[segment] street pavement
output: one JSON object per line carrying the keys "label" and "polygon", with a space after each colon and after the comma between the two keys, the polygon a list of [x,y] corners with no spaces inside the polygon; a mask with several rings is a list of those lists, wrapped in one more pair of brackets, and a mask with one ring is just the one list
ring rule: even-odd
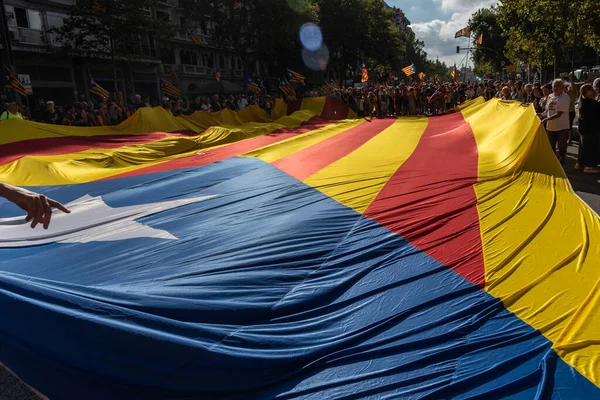
{"label": "street pavement", "polygon": [[[578,146],[576,142],[574,145],[569,147],[569,153],[565,165],[565,169],[573,188],[580,198],[584,201],[598,214],[600,214],[600,174],[591,174],[580,171],[576,171],[574,168],[576,162],[578,151]],[[34,394],[29,388],[0,366],[0,400],[39,400],[39,397]]]}

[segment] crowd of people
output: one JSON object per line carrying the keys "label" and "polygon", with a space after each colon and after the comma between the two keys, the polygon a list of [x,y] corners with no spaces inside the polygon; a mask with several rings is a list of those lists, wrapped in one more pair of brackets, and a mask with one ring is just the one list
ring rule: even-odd
{"label": "crowd of people", "polygon": [[80,126],[95,126],[118,125],[141,108],[161,106],[175,116],[192,114],[196,112],[218,112],[225,109],[239,111],[253,105],[258,105],[270,114],[278,96],[288,102],[304,97],[330,96],[341,100],[362,117],[391,117],[421,115],[439,115],[469,100],[482,97],[487,101],[493,98],[518,101],[524,105],[532,105],[546,128],[551,145],[557,152],[560,162],[564,163],[568,146],[573,137],[573,125],[576,115],[576,105],[580,104],[580,155],[576,168],[591,173],[600,173],[600,79],[595,80],[594,85],[587,84],[580,88],[565,76],[545,85],[540,82],[526,83],[519,80],[497,81],[489,80],[475,83],[445,82],[423,82],[407,83],[401,82],[397,85],[380,84],[343,88],[336,85],[327,85],[315,89],[279,92],[274,96],[264,92],[245,94],[219,94],[191,99],[171,99],[164,97],[161,101],[151,100],[149,96],[136,95],[129,104],[125,105],[107,98],[92,102],[82,101],[67,105],[57,105],[52,101],[39,100],[32,110],[21,107],[15,102],[5,103],[0,112],[0,120],[18,118],[53,124]]}

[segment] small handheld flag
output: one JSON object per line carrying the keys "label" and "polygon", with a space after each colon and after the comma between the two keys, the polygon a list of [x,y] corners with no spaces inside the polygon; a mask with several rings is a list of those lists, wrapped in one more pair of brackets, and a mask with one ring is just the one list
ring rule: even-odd
{"label": "small handheld flag", "polygon": [[418,74],[420,80],[423,81],[425,80],[426,74],[423,72],[422,72]]}
{"label": "small handheld flag", "polygon": [[101,98],[106,98],[110,97],[110,93],[106,90],[96,83],[90,73],[89,72],[88,76],[88,80],[89,92]]}
{"label": "small handheld flag", "polygon": [[414,64],[412,64],[408,66],[402,69],[402,70],[405,74],[408,77],[416,73],[415,69]]}
{"label": "small handheld flag", "polygon": [[16,76],[6,67],[7,74],[6,78],[7,82],[4,86],[9,88],[15,92],[18,93],[23,96],[27,96],[27,92],[26,89]]}
{"label": "small handheld flag", "polygon": [[301,83],[303,86],[305,83],[305,77],[302,75],[288,68],[287,71],[288,79],[290,82],[294,82]]}
{"label": "small handheld flag", "polygon": [[216,80],[219,82],[220,82],[221,76],[221,67],[220,62],[218,62],[216,71],[215,76]]}
{"label": "small handheld flag", "polygon": [[169,82],[164,79],[161,79],[160,86],[162,92],[167,95],[173,97],[180,97],[181,94],[179,89]]}
{"label": "small handheld flag", "polygon": [[367,69],[364,67],[363,66],[362,73],[361,82],[364,83],[368,81],[369,79],[369,77]]}

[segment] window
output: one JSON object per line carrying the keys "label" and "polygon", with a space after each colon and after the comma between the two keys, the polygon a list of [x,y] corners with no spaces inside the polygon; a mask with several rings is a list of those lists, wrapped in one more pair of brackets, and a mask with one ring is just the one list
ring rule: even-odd
{"label": "window", "polygon": [[62,27],[64,23],[64,19],[68,17],[66,16],[68,15],[51,12],[47,12],[47,16],[48,26],[50,28],[54,28],[52,27],[58,28]]}
{"label": "window", "polygon": [[16,22],[18,27],[29,28],[29,23],[27,17],[27,10],[20,8],[14,7]]}
{"label": "window", "polygon": [[170,22],[170,14],[166,12],[160,11],[156,11],[156,13],[157,19],[161,20],[164,22]]}
{"label": "window", "polygon": [[[43,26],[42,23],[41,12],[36,10],[29,10],[22,8],[14,7],[14,19],[16,22],[16,26],[23,28],[27,28],[37,30],[42,30]],[[7,15],[9,21],[8,25],[13,25],[15,23],[12,21],[13,15]]]}
{"label": "window", "polygon": [[29,22],[29,27],[30,29],[41,30],[43,29],[42,20],[40,11],[32,10],[27,10],[27,14]]}

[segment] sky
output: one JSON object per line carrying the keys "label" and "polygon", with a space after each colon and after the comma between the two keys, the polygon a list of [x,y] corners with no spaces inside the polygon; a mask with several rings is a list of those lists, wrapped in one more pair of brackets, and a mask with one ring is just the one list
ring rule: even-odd
{"label": "sky", "polygon": [[402,9],[407,17],[411,22],[411,27],[419,40],[424,41],[428,58],[434,60],[438,57],[440,61],[446,62],[448,66],[456,64],[458,66],[465,60],[466,51],[456,54],[456,46],[467,47],[469,39],[465,38],[454,39],[455,33],[466,26],[471,15],[480,8],[488,7],[496,4],[498,0],[385,0],[390,5]]}

